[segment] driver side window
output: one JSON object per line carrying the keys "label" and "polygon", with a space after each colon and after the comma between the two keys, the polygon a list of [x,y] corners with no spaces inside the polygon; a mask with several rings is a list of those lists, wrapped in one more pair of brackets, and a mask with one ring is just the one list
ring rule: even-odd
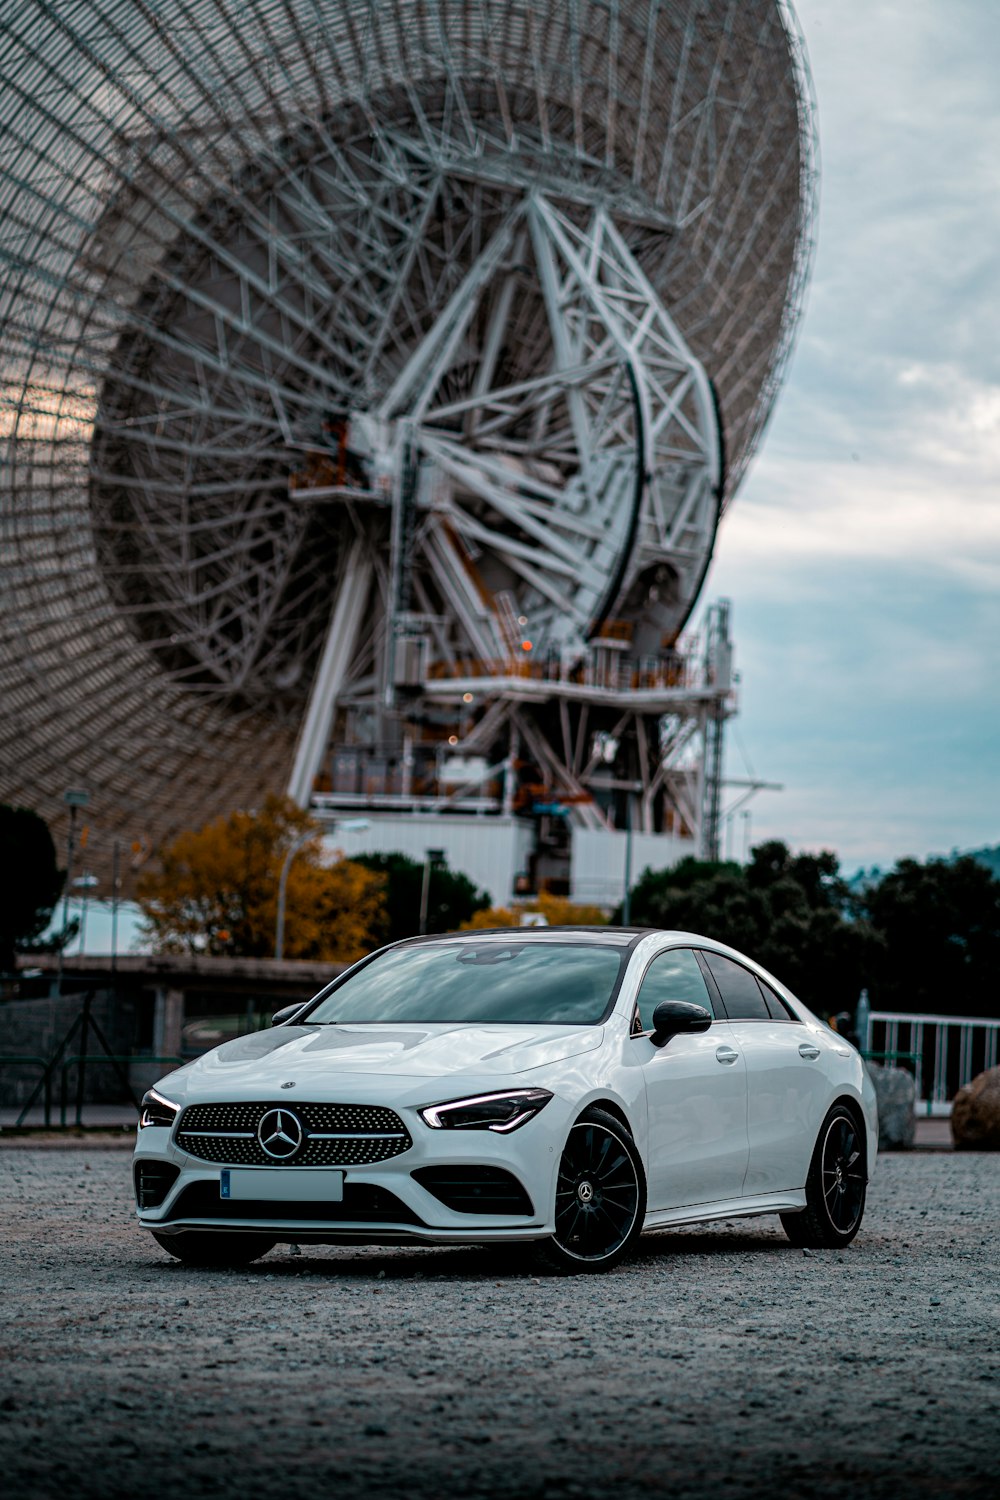
{"label": "driver side window", "polygon": [[714,1010],[700,966],[693,950],[687,949],[673,949],[659,955],[651,961],[642,981],[637,998],[637,1006],[643,1032],[652,1030],[653,1014],[657,1005],[664,1000],[679,1000],[703,1006],[714,1017]]}

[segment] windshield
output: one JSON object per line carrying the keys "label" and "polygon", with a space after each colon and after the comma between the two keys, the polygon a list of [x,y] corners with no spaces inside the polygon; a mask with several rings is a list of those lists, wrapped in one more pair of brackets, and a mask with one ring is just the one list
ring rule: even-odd
{"label": "windshield", "polygon": [[476,943],[474,939],[466,943],[428,944],[386,951],[338,984],[308,1016],[307,1023],[495,1023],[589,1025],[603,1020],[628,951],[611,945],[536,942]]}

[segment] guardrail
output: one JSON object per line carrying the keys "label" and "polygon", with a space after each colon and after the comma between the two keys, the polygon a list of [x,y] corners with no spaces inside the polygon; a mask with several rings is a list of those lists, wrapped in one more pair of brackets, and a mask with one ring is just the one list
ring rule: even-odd
{"label": "guardrail", "polygon": [[[43,1126],[47,1129],[79,1128],[82,1124],[84,1083],[86,1068],[95,1065],[112,1065],[118,1074],[129,1101],[138,1114],[139,1104],[128,1081],[127,1068],[138,1063],[169,1067],[181,1066],[183,1059],[178,1056],[147,1056],[143,1054],[101,1054],[77,1054],[60,1061],[58,1054],[54,1058],[25,1054],[0,1054],[0,1068],[11,1066],[31,1067],[37,1071],[38,1081],[28,1101],[21,1109],[13,1129],[22,1129],[27,1115],[39,1093],[43,1096]],[[76,1096],[72,1121],[67,1120],[69,1105],[69,1073],[75,1066],[78,1070]],[[58,1124],[53,1124],[53,1082],[57,1066],[60,1074]]]}
{"label": "guardrail", "polygon": [[46,1057],[24,1054],[0,1055],[0,1068],[11,1066],[30,1066],[36,1068],[42,1081],[44,1100],[43,1108],[46,1125],[50,1122],[52,1105],[51,1090],[52,1076],[49,1067],[49,1061]]}
{"label": "guardrail", "polygon": [[[85,1071],[88,1066],[96,1064],[108,1064],[114,1066],[117,1072],[137,1061],[150,1064],[180,1066],[183,1060],[176,1056],[137,1057],[133,1055],[88,1054],[72,1056],[65,1059],[60,1066],[59,1117],[59,1129],[67,1128],[66,1116],[68,1101],[68,1076],[71,1069],[75,1066]],[[83,1090],[78,1086],[75,1113],[74,1127],[78,1128],[82,1123],[82,1113],[84,1102],[81,1096]],[[129,1099],[138,1114],[140,1103],[128,1086]]]}
{"label": "guardrail", "polygon": [[880,1065],[898,1066],[901,1062],[910,1064],[913,1072],[914,1078],[919,1081],[922,1073],[922,1055],[917,1052],[891,1051],[876,1052],[864,1050],[861,1055],[864,1059]]}
{"label": "guardrail", "polygon": [[[958,1090],[981,1072],[996,1065],[1000,1051],[1000,1019],[871,1011],[862,1043],[862,1054],[877,1061],[881,1058],[905,1058],[915,1062],[914,1073],[917,1084],[917,1110],[927,1115],[948,1116],[951,1111],[951,1101]],[[881,1042],[882,1052],[876,1050]]]}

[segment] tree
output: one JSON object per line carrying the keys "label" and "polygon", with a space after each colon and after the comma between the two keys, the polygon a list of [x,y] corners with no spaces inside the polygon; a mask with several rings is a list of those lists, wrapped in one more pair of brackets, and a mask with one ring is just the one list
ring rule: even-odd
{"label": "tree", "polygon": [[631,896],[631,918],[637,924],[692,932],[717,939],[753,957],[822,1015],[853,1009],[879,940],[856,909],[833,852],[793,855],[783,843],[772,840],[753,849],[749,866],[686,859],[673,869],[657,872],[646,869]]}
{"label": "tree", "polygon": [[491,928],[520,927],[522,915],[528,913],[537,913],[544,916],[549,926],[575,925],[594,926],[607,925],[607,918],[599,907],[573,903],[566,899],[543,891],[538,896],[515,908],[489,908],[479,911],[469,920],[462,923],[462,930],[487,930]]}
{"label": "tree", "polygon": [[16,951],[32,944],[47,929],[64,884],[65,872],[58,868],[54,844],[48,827],[42,818],[29,809],[0,804],[0,971],[13,972]]}
{"label": "tree", "polygon": [[[699,893],[699,898],[716,882],[728,876],[742,885],[742,870],[736,863],[703,861],[688,856],[674,866],[663,870],[644,869],[630,893],[630,925],[657,928],[671,925],[666,919],[693,890]],[[620,905],[612,915],[612,922],[619,926],[623,920],[623,909]]]}
{"label": "tree", "polygon": [[974,856],[952,859],[902,860],[878,882],[868,887],[859,897],[866,917],[884,940],[874,963],[869,986],[873,1005],[881,1009],[950,1014],[997,1015],[1000,968],[1000,882]]}
{"label": "tree", "polygon": [[[363,854],[354,857],[354,862],[385,879],[385,915],[379,930],[379,942],[391,942],[419,934],[421,900],[424,865],[401,852]],[[489,906],[489,895],[478,889],[466,875],[449,870],[446,861],[432,862],[430,873],[426,932],[439,933],[458,929],[478,911]]]}
{"label": "tree", "polygon": [[215,955],[266,957],[274,954],[279,876],[288,850],[305,832],[314,834],[293,857],[286,881],[285,957],[351,962],[375,947],[385,916],[382,878],[354,862],[341,859],[331,866],[322,863],[322,828],[290,800],[270,796],[258,813],[237,811],[194,830],[180,834],[160,851],[159,869],[147,872],[139,882],[137,897],[145,919],[145,931],[160,952],[203,952]]}

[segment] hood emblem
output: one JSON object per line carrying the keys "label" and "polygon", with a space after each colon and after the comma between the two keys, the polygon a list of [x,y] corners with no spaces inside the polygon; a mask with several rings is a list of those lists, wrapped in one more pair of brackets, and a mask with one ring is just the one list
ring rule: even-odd
{"label": "hood emblem", "polygon": [[288,1110],[275,1108],[268,1111],[262,1116],[257,1128],[257,1139],[265,1154],[276,1161],[290,1160],[299,1150],[303,1142],[303,1127],[297,1116]]}
{"label": "hood emblem", "polygon": [[283,1082],[280,1086],[283,1089],[290,1089],[295,1087],[296,1085],[294,1081]]}

